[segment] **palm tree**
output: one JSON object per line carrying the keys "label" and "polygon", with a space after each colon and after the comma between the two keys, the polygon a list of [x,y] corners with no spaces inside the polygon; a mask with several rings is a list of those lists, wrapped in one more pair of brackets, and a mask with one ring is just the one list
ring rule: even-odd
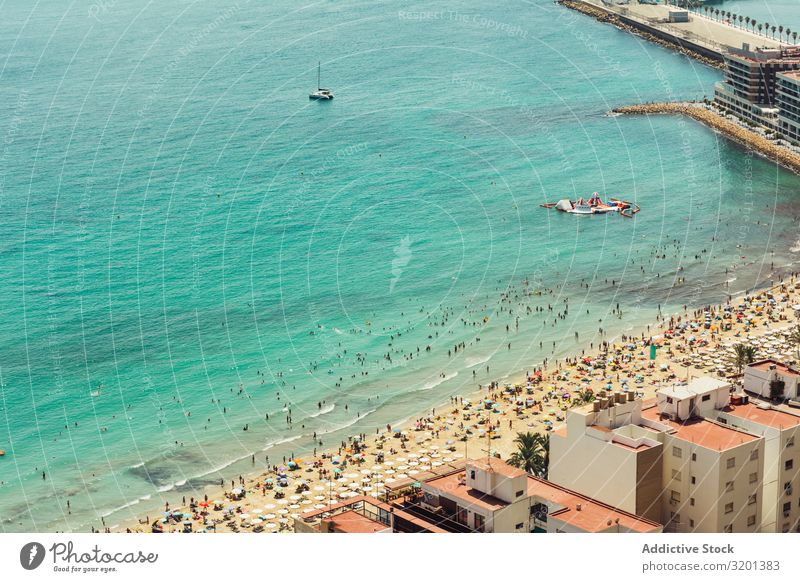
{"label": "palm tree", "polygon": [[741,374],[744,367],[745,366],[755,361],[756,357],[756,352],[755,347],[745,344],[739,343],[734,346],[734,350],[735,364],[738,370],[738,373]]}
{"label": "palm tree", "polygon": [[739,26],[742,27],[742,23],[744,19],[745,18],[741,15],[738,16]]}
{"label": "palm tree", "polygon": [[779,35],[780,40],[782,40],[784,28],[781,24],[779,27],[778,25]]}
{"label": "palm tree", "polygon": [[793,31],[792,34],[793,41],[796,45],[798,33]]}
{"label": "palm tree", "polygon": [[751,18],[748,16],[749,17],[745,17],[746,28],[747,27],[749,27],[751,22]]}
{"label": "palm tree", "polygon": [[584,390],[580,390],[576,396],[573,400],[573,406],[578,406],[589,403],[595,400],[595,395],[593,391],[589,388]]}
{"label": "palm tree", "polygon": [[789,335],[787,339],[788,339],[789,343],[795,345],[798,351],[798,361],[800,361],[800,325],[793,328]]}
{"label": "palm tree", "polygon": [[720,10],[715,8],[713,11],[716,17],[718,18],[720,13]]}
{"label": "palm tree", "polygon": [[545,435],[529,432],[518,434],[514,441],[517,446],[517,450],[510,457],[508,461],[511,465],[522,469],[535,476],[547,479],[549,460],[549,435]]}
{"label": "palm tree", "polygon": [[777,29],[778,28],[774,25],[771,26],[772,35],[773,39],[775,37],[775,33]]}
{"label": "palm tree", "polygon": [[763,24],[759,23],[757,26],[759,33],[760,34],[761,34],[763,26]]}

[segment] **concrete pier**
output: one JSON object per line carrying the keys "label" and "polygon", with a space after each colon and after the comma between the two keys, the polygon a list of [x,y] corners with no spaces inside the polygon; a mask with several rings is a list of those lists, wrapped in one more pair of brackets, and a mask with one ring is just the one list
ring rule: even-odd
{"label": "concrete pier", "polygon": [[666,5],[639,4],[637,0],[633,0],[628,4],[607,4],[600,0],[565,0],[562,4],[615,24],[621,23],[627,27],[643,32],[677,47],[686,49],[693,56],[718,61],[722,61],[722,54],[731,48],[741,48],[744,43],[752,47],[778,47],[786,44],[734,25],[718,21],[694,12],[690,12],[688,22],[669,22],[669,12],[685,10],[674,6]]}

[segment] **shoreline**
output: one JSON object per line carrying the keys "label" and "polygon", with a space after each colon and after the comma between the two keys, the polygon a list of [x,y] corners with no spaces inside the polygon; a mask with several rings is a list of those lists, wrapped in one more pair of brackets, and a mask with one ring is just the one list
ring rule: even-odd
{"label": "shoreline", "polygon": [[[518,433],[528,431],[545,434],[557,428],[563,420],[563,414],[572,404],[571,399],[565,402],[558,398],[559,390],[566,390],[565,385],[569,386],[569,370],[579,362],[591,359],[602,360],[622,345],[634,343],[640,352],[638,358],[633,358],[634,363],[643,364],[637,371],[653,378],[639,385],[633,384],[641,380],[633,380],[635,367],[631,365],[628,376],[633,387],[626,387],[626,380],[621,381],[625,390],[635,390],[645,397],[655,396],[655,391],[666,383],[687,380],[694,375],[691,365],[683,365],[671,350],[658,349],[655,361],[645,356],[645,347],[665,336],[665,324],[683,321],[701,321],[702,314],[709,310],[713,313],[722,313],[725,306],[743,302],[747,299],[788,291],[791,300],[789,304],[800,301],[800,293],[795,273],[787,274],[779,283],[764,286],[732,296],[725,303],[713,304],[669,315],[662,314],[657,320],[633,329],[630,333],[608,340],[606,349],[600,344],[590,351],[586,346],[579,346],[571,355],[549,361],[540,368],[532,367],[533,372],[530,377],[512,374],[502,381],[494,381],[463,397],[451,397],[450,401],[444,400],[431,411],[421,412],[419,418],[407,420],[382,432],[378,436],[365,434],[362,442],[367,443],[367,456],[376,454],[375,447],[382,448],[385,443],[392,444],[392,438],[399,428],[411,437],[398,451],[390,450],[394,454],[404,454],[410,457],[419,457],[418,451],[436,458],[439,450],[452,450],[449,454],[458,459],[481,457],[491,453],[506,460],[515,449],[514,439]],[[451,415],[456,419],[461,416],[464,402],[481,402],[485,397],[508,405],[519,395],[504,396],[509,391],[508,387],[528,387],[528,394],[531,394],[531,387],[536,385],[536,391],[545,391],[545,384],[561,385],[552,389],[539,402],[539,413],[534,410],[533,415],[545,414],[544,422],[527,422],[527,428],[512,425],[520,420],[520,413],[511,418],[511,411],[506,412],[505,406],[495,427],[488,429],[494,433],[490,440],[479,434],[467,435],[453,447],[450,433],[441,438],[439,430],[449,431],[446,423],[454,426],[454,419],[447,419]],[[248,503],[256,498],[261,499],[274,492],[263,487],[265,480],[276,476],[275,471],[262,469],[243,476],[237,486],[247,492],[244,497]],[[136,533],[149,533],[151,521],[143,520],[140,515],[136,520],[124,521],[114,526],[109,533],[123,533],[129,531]],[[336,480],[323,478],[330,472],[307,468],[304,473],[290,474],[292,478],[301,478],[310,483],[318,482],[327,488]],[[322,464],[338,455],[344,456],[346,461],[350,459],[346,446],[318,451],[312,462]],[[230,491],[234,490],[233,483],[231,487],[208,486],[206,499],[230,499]],[[603,374],[601,378],[592,378],[582,389],[602,390],[607,383],[610,388],[613,380]],[[716,339],[718,348],[727,339],[740,336],[741,329],[728,332],[719,331]],[[764,333],[784,329],[795,324],[794,320],[784,317],[778,325],[765,329]],[[278,531],[293,533],[288,513]],[[290,507],[303,512],[313,510],[316,506],[301,508],[293,503]],[[355,471],[366,465],[366,460],[356,463],[351,460]],[[248,508],[241,509],[237,507],[237,511],[248,517]],[[428,437],[427,430],[434,422],[436,427]],[[327,497],[325,502],[330,503],[341,500]],[[424,433],[425,438],[414,438],[415,433]],[[762,337],[760,330],[755,329],[755,338]],[[344,445],[351,443],[359,437],[351,437]],[[532,383],[532,379],[540,374],[540,381]],[[712,371],[703,370],[700,374],[715,374]],[[296,501],[300,502],[300,495],[291,495]],[[292,492],[292,486],[286,489],[287,495]],[[255,501],[255,505],[266,503],[266,501]],[[319,471],[318,479],[312,476]],[[233,531],[239,532],[238,527],[234,526]],[[522,388],[514,394],[522,394]],[[547,415],[555,417],[551,422]],[[479,453],[475,453],[476,441]],[[321,491],[320,484],[314,490]],[[384,465],[393,465],[391,460]],[[457,452],[463,447],[464,453]],[[621,378],[617,372],[617,382]],[[171,531],[180,531],[177,527]],[[276,507],[271,503],[266,506]],[[522,420],[528,419],[527,414]]]}
{"label": "shoreline", "polygon": [[757,133],[746,128],[740,124],[729,120],[718,113],[701,104],[685,102],[662,102],[619,107],[612,110],[613,113],[625,115],[682,115],[687,116],[747,148],[751,149],[768,159],[795,173],[800,175],[800,154],[777,144]]}

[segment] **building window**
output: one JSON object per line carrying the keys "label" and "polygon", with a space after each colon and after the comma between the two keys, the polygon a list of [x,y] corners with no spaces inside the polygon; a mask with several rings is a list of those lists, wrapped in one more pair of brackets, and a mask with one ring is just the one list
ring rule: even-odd
{"label": "building window", "polygon": [[734,482],[732,481],[727,481],[725,487],[726,492],[730,492],[734,490]]}
{"label": "building window", "polygon": [[680,502],[680,492],[673,490],[671,490],[671,498],[670,496],[671,501],[676,502]]}
{"label": "building window", "polygon": [[484,516],[476,513],[474,516],[474,522],[475,530],[479,532],[483,532],[484,530],[485,519]]}
{"label": "building window", "polygon": [[524,491],[522,490],[516,492],[516,497],[521,497],[523,495]]}
{"label": "building window", "polygon": [[536,503],[531,508],[530,513],[537,521],[547,522],[548,514],[548,508],[546,504],[540,503]]}
{"label": "building window", "polygon": [[791,484],[791,482],[785,482],[784,485],[784,492],[788,494],[791,494],[792,489]]}
{"label": "building window", "polygon": [[734,509],[734,505],[731,501],[730,503],[725,504],[725,514],[732,513]]}
{"label": "building window", "polygon": [[785,514],[791,511],[791,502],[787,502],[783,504],[783,511]]}
{"label": "building window", "polygon": [[790,459],[785,462],[785,470],[791,470],[793,467],[793,459]]}
{"label": "building window", "polygon": [[757,501],[757,494],[753,494],[748,497],[748,505],[751,505],[756,503]]}
{"label": "building window", "polygon": [[723,533],[732,533],[732,524],[729,524],[724,526]]}
{"label": "building window", "polygon": [[749,515],[747,519],[747,525],[750,526],[754,526],[756,521],[756,516],[754,515]]}
{"label": "building window", "polygon": [[682,451],[679,447],[673,446],[672,451],[673,456],[677,458],[682,458]]}
{"label": "building window", "polygon": [[696,453],[692,453],[691,458],[692,461],[696,461],[697,460],[697,456]]}
{"label": "building window", "polygon": [[736,460],[735,457],[730,457],[732,458],[727,459],[726,464],[727,468],[729,469],[734,468],[736,464]]}
{"label": "building window", "polygon": [[690,498],[690,506],[694,506],[695,504],[695,500],[692,496],[692,498]]}
{"label": "building window", "polygon": [[689,526],[693,529],[695,524],[693,519],[690,519],[689,522]]}
{"label": "building window", "polygon": [[711,396],[707,394],[702,396],[702,401],[705,402],[709,401],[711,397]]}
{"label": "building window", "polygon": [[789,437],[786,442],[786,448],[793,447],[794,445],[794,437]]}
{"label": "building window", "polygon": [[758,475],[756,472],[752,472],[749,476],[749,483],[756,483],[758,479]]}
{"label": "building window", "polygon": [[667,397],[666,400],[668,404],[673,404],[673,400],[672,397]]}
{"label": "building window", "polygon": [[695,476],[691,476],[690,480],[692,485],[696,483],[696,479]]}
{"label": "building window", "polygon": [[788,533],[790,529],[789,523],[784,523],[782,528],[782,532],[784,533]]}
{"label": "building window", "polygon": [[759,453],[758,449],[754,449],[751,453],[750,456],[750,460],[758,460],[759,456]]}
{"label": "building window", "polygon": [[471,470],[470,473],[470,478],[471,480],[475,480],[476,476],[476,472],[475,470]]}
{"label": "building window", "polygon": [[519,530],[523,529],[524,525],[525,524],[521,522],[517,524],[516,523],[515,529]]}
{"label": "building window", "polygon": [[681,472],[677,470],[673,469],[672,472],[672,478],[677,481],[681,481]]}
{"label": "building window", "polygon": [[680,524],[680,515],[679,513],[671,512],[671,520],[673,523]]}

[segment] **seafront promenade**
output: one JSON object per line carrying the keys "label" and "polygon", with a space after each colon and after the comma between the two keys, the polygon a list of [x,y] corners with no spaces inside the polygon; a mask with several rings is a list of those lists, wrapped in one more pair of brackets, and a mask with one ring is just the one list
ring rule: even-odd
{"label": "seafront promenade", "polygon": [[562,0],[561,4],[645,37],[649,40],[661,44],[666,43],[680,49],[699,60],[721,60],[723,53],[731,48],[741,48],[745,43],[753,47],[779,47],[782,43],[769,37],[693,12],[689,13],[689,22],[669,22],[669,12],[683,9],[668,5],[640,4],[634,0],[629,4],[606,4],[599,0]]}
{"label": "seafront promenade", "polygon": [[740,124],[725,117],[714,111],[704,104],[675,102],[673,103],[655,103],[626,106],[614,109],[613,113],[635,115],[670,114],[685,115],[694,119],[732,139],[791,170],[796,173],[800,174],[800,154],[776,143],[762,135],[744,127]]}

